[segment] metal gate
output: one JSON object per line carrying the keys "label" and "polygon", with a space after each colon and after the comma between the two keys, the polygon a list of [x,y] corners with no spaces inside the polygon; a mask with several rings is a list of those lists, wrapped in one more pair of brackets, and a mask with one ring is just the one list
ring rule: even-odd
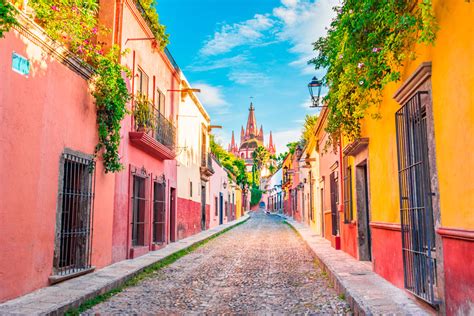
{"label": "metal gate", "polygon": [[426,110],[426,104],[429,100],[428,91],[419,92],[406,103],[396,114],[396,121],[398,156],[400,199],[402,243],[405,288],[417,296],[433,305],[436,305],[436,298],[435,294],[436,278],[435,232],[434,232],[430,170],[428,155],[428,146]]}
{"label": "metal gate", "polygon": [[91,220],[93,210],[94,190],[94,161],[74,155],[66,153],[62,156],[63,167],[59,201],[61,202],[58,217],[58,226],[56,236],[56,245],[54,263],[54,274],[60,276],[74,274],[91,268],[92,233]]}
{"label": "metal gate", "polygon": [[338,185],[336,177],[336,171],[335,171],[330,174],[330,185],[331,207],[332,229],[332,235],[336,237],[339,233],[339,228],[338,211],[337,207],[338,199]]}
{"label": "metal gate", "polygon": [[154,194],[153,201],[153,242],[163,244],[166,240],[166,200],[166,185],[164,179],[162,180],[155,180],[153,183],[153,190]]}

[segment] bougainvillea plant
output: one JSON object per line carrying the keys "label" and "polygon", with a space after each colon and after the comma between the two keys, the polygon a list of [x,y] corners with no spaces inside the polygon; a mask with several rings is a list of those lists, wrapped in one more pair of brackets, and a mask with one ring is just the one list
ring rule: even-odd
{"label": "bougainvillea plant", "polygon": [[0,38],[3,38],[5,33],[7,33],[10,29],[13,26],[17,23],[15,17],[15,9],[12,4],[11,4],[6,0],[0,0]]}
{"label": "bougainvillea plant", "polygon": [[92,94],[95,99],[99,141],[95,149],[95,156],[102,156],[105,172],[116,172],[122,170],[123,166],[120,161],[119,151],[121,122],[128,112],[127,106],[130,96],[124,79],[129,73],[128,69],[120,64],[121,53],[118,47],[113,46],[108,52],[104,53],[103,45],[96,40],[97,36],[109,32],[98,23],[97,15],[99,6],[96,0],[33,0],[29,3],[34,10],[36,22],[40,24],[51,38],[60,42],[94,69],[94,74],[91,80]]}
{"label": "bougainvillea plant", "polygon": [[[430,44],[434,43],[437,26],[430,0],[424,0],[420,2],[416,0],[346,0],[341,7],[334,8],[337,14],[331,24],[326,36],[318,39],[314,46],[314,50],[318,52],[317,57],[310,61],[318,69],[325,69],[327,72],[324,78],[324,82],[330,89],[323,102],[329,107],[327,130],[334,145],[342,133],[351,140],[360,137],[360,121],[367,113],[370,107],[377,109],[381,102],[383,89],[388,83],[400,80],[400,70],[406,61],[416,57],[412,49],[417,42]],[[374,111],[372,116],[377,117],[379,111]]]}

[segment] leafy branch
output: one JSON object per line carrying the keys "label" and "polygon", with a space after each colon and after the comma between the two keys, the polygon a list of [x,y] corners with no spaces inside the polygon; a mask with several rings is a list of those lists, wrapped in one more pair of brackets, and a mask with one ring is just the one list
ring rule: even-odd
{"label": "leafy branch", "polygon": [[[389,83],[398,81],[400,77],[400,70],[406,61],[417,57],[411,52],[415,43],[422,43],[433,44],[438,27],[433,12],[430,0],[423,0],[418,5],[416,0],[391,0],[387,1],[371,0],[346,0],[342,7],[336,7],[337,16],[332,22],[326,37],[319,38],[314,45],[314,50],[318,52],[318,56],[310,61],[318,69],[326,69],[327,73],[324,78],[325,84],[329,87],[329,91],[324,101],[329,108],[327,130],[331,135],[331,140],[336,142],[341,132],[351,140],[360,136],[360,122],[365,116],[369,108],[377,107],[381,104],[383,88]],[[375,118],[381,116],[377,110],[373,116]]]}

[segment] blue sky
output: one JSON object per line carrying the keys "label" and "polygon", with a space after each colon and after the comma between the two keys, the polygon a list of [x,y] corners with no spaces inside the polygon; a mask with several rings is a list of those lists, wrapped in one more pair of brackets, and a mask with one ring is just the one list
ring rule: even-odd
{"label": "blue sky", "polygon": [[297,139],[300,133],[303,119],[306,114],[315,114],[317,110],[309,108],[309,99],[307,84],[313,75],[322,76],[306,63],[314,54],[311,43],[324,34],[334,14],[331,8],[339,4],[338,0],[160,0],[157,7],[161,23],[165,24],[170,35],[170,50],[192,86],[203,89],[198,96],[211,116],[212,124],[223,125],[223,129],[216,132],[220,141],[227,147],[233,129],[239,141],[241,125],[245,125],[251,96],[256,109],[257,123],[263,125],[267,144],[269,131],[272,130],[278,151],[284,151],[286,143]]}

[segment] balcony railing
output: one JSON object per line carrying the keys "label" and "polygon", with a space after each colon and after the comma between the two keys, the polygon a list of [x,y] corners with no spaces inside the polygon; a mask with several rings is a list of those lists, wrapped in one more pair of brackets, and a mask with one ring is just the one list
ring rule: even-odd
{"label": "balcony railing", "polygon": [[176,143],[176,129],[174,125],[161,113],[155,108],[151,102],[148,102],[150,107],[152,110],[152,124],[148,124],[153,127],[145,130],[137,125],[135,120],[134,126],[134,130],[140,132],[145,132],[151,136],[160,143],[162,144],[172,151],[175,151]]}

